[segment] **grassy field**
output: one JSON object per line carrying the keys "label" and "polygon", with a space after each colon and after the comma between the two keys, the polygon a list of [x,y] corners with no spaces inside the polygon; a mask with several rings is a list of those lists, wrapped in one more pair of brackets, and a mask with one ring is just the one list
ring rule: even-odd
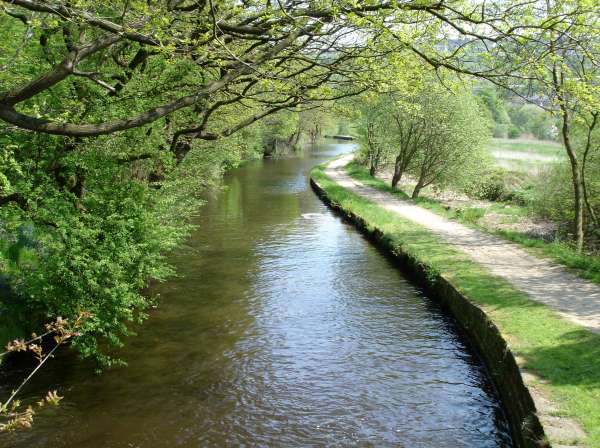
{"label": "grassy field", "polygon": [[549,167],[558,162],[565,160],[564,150],[558,142],[523,139],[501,139],[495,138],[490,140],[487,146],[487,150],[491,154],[497,165],[508,170],[535,175],[542,173]]}
{"label": "grassy field", "polygon": [[531,155],[563,157],[564,150],[560,143],[551,141],[544,141],[528,139],[509,139],[493,138],[488,145],[488,149],[492,150],[520,152]]}
{"label": "grassy field", "polygon": [[[600,336],[589,332],[561,318],[547,307],[535,302],[503,280],[492,275],[465,255],[426,229],[385,210],[373,203],[346,190],[330,180],[324,173],[322,167],[316,167],[311,174],[325,190],[332,201],[344,209],[359,216],[372,226],[380,229],[398,251],[405,252],[424,263],[431,272],[440,273],[451,280],[466,296],[483,307],[508,341],[514,354],[522,358],[526,367],[543,379],[543,383],[536,386],[548,394],[559,407],[556,415],[567,416],[579,422],[588,434],[586,440],[580,441],[591,447],[600,447],[600,343]],[[374,186],[379,181],[364,179]]]}

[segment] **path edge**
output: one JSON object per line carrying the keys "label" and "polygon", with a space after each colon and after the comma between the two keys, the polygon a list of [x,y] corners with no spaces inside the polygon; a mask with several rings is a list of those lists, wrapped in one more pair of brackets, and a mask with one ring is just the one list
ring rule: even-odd
{"label": "path edge", "polygon": [[539,418],[531,392],[525,384],[522,371],[502,334],[484,310],[459,291],[452,281],[439,273],[433,273],[426,263],[403,251],[401,247],[393,246],[382,230],[366,221],[361,217],[345,209],[330,199],[327,192],[311,175],[310,184],[313,190],[324,203],[351,223],[372,241],[392,256],[407,273],[449,312],[459,323],[482,359],[499,394],[502,405],[507,416],[514,445],[519,448],[537,448],[550,446]]}

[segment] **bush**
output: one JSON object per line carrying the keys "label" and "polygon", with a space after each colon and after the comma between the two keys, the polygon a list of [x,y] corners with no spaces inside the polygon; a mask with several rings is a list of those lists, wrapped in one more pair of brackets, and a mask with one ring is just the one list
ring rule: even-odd
{"label": "bush", "polygon": [[503,199],[507,196],[507,189],[505,183],[505,172],[501,169],[489,169],[472,178],[468,184],[462,189],[470,196],[479,199],[483,199],[493,201],[497,201]]}
{"label": "bush", "polygon": [[572,222],[574,219],[572,186],[570,178],[570,167],[566,164],[557,164],[551,168],[543,176],[539,176],[529,190],[530,194],[529,198],[530,204],[535,213],[541,216],[557,222]]}
{"label": "bush", "polygon": [[[519,128],[521,132],[529,133],[542,140],[549,140],[557,138],[557,130],[555,121],[551,115],[536,105],[529,104],[523,105],[515,105],[508,109],[511,120],[515,127]],[[509,136],[510,138],[510,129]]]}
{"label": "bush", "polygon": [[473,207],[471,208],[461,209],[457,210],[457,214],[460,216],[461,220],[470,223],[474,224],[478,222],[485,214],[486,210],[483,208],[479,208]]}
{"label": "bush", "polygon": [[493,131],[493,137],[496,138],[507,138],[508,134],[509,125],[507,124],[496,124]]}
{"label": "bush", "polygon": [[522,206],[526,206],[530,205],[534,202],[535,198],[535,186],[530,184],[526,186],[516,188],[507,192],[504,197],[504,200],[512,202],[517,205]]}
{"label": "bush", "polygon": [[[0,208],[0,338],[15,336],[13,331],[6,331],[7,323],[22,330],[21,336],[44,329],[43,325],[60,317],[72,320],[83,312],[90,315],[79,328],[80,336],[71,344],[85,357],[95,358],[105,367],[116,361],[106,354],[110,345],[119,347],[132,326],[144,319],[147,309],[155,302],[140,292],[151,279],[160,281],[174,274],[164,255],[179,244],[190,230],[188,219],[201,203],[199,194],[207,186],[217,182],[225,167],[236,166],[242,160],[254,156],[261,136],[244,132],[216,142],[196,141],[187,157],[177,167],[173,156],[159,149],[165,143],[157,135],[140,129],[86,141],[65,154],[64,141],[59,138],[19,132],[2,133],[0,128],[0,148],[18,144],[21,148],[13,159],[18,170],[0,162],[0,184],[22,194],[31,206],[23,207],[10,203]],[[123,164],[116,159],[127,154],[131,147],[138,154],[150,153],[153,157]],[[160,179],[160,188],[155,188],[150,175]],[[77,183],[85,186],[77,192]]]}
{"label": "bush", "polygon": [[522,133],[521,129],[514,125],[510,127],[508,131],[508,138],[513,139],[515,139],[521,137]]}

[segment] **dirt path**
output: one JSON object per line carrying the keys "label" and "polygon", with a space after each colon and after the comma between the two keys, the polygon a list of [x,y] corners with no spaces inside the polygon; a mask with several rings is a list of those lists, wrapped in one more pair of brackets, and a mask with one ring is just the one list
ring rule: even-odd
{"label": "dirt path", "polygon": [[325,171],[326,175],[345,188],[374,202],[386,209],[426,227],[469,255],[476,262],[484,266],[494,274],[505,279],[535,300],[545,304],[556,310],[564,317],[595,332],[600,333],[600,286],[575,276],[560,266],[546,260],[535,257],[516,245],[496,237],[470,228],[442,217],[432,212],[386,193],[367,186],[351,178],[344,170],[345,165],[351,161],[353,156],[349,155],[335,160],[328,165]]}

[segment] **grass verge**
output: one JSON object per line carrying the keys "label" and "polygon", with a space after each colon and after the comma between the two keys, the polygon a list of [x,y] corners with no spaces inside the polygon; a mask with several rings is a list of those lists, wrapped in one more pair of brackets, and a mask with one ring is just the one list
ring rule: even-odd
{"label": "grass verge", "polygon": [[[385,210],[374,203],[350,192],[329,179],[324,172],[323,166],[318,166],[311,172],[311,176],[324,189],[331,200],[343,209],[364,219],[369,225],[382,231],[396,251],[405,253],[421,261],[429,272],[441,274],[457,286],[461,293],[482,307],[498,327],[510,345],[514,354],[524,360],[524,367],[535,373],[545,381],[538,386],[560,406],[557,415],[570,417],[579,422],[587,433],[587,438],[582,442],[591,447],[600,447],[600,336],[589,332],[561,318],[549,308],[530,299],[507,282],[492,275],[465,255],[423,227]],[[371,187],[377,179],[366,179]]]}
{"label": "grass verge", "polygon": [[[490,233],[507,240],[519,244],[537,256],[546,257],[570,269],[575,275],[600,285],[600,257],[587,254],[580,254],[570,245],[562,241],[546,241],[540,238],[534,238],[515,231],[498,230],[492,231],[478,224],[479,219],[485,214],[485,210],[473,207],[464,209],[448,208],[436,200],[428,198],[418,198],[413,200],[403,191],[394,189],[382,180],[370,176],[366,168],[355,162],[351,162],[346,169],[350,176],[366,185],[391,194],[401,199],[410,200],[414,203],[445,217],[486,232]],[[519,214],[520,210],[513,207],[513,213]]]}

